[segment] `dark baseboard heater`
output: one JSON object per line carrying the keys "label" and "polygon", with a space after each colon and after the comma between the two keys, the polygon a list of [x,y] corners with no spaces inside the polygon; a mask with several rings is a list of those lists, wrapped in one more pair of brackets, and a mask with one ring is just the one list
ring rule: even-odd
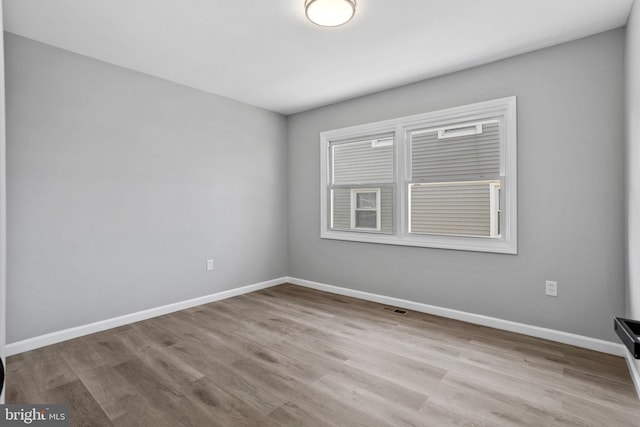
{"label": "dark baseboard heater", "polygon": [[618,317],[614,318],[614,329],[622,342],[636,359],[640,359],[640,321],[631,320]]}

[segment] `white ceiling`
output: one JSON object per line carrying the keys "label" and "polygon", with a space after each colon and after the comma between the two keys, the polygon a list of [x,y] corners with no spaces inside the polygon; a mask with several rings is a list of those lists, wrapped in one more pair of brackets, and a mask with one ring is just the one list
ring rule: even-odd
{"label": "white ceiling", "polygon": [[117,65],[282,113],[289,114],[485,63],[623,26],[626,22],[633,0],[358,0],[355,19],[341,27],[324,29],[306,21],[302,0],[4,0],[4,26],[9,32]]}

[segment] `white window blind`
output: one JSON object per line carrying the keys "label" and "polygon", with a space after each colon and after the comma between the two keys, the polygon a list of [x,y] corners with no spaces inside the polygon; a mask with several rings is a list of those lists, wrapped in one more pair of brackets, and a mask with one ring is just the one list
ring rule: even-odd
{"label": "white window blind", "polygon": [[[499,125],[497,121],[478,123],[481,133],[456,137],[438,138],[439,129],[419,130],[410,132],[411,144],[411,173],[413,181],[442,181],[463,180],[483,178],[498,178],[500,173],[500,138]],[[468,128],[469,124],[460,128]]]}
{"label": "white window blind", "polygon": [[[495,193],[491,190],[500,185],[500,181],[470,181],[466,182],[433,183],[427,184],[409,184],[410,210],[409,233],[445,235],[489,237],[498,237],[499,231],[494,224],[494,216],[497,211],[496,203],[491,203]],[[492,208],[496,211],[492,214]]]}
{"label": "white window blind", "polygon": [[393,138],[384,138],[382,139],[377,139],[335,144],[332,147],[333,184],[351,184],[385,182],[391,182],[393,179],[394,161]]}
{"label": "white window blind", "polygon": [[411,152],[411,182],[409,186],[409,233],[497,238],[500,231],[494,224],[499,213],[500,200],[495,200],[495,192],[491,189],[500,187],[500,122],[496,120],[463,124],[439,129],[417,129],[409,133]]}

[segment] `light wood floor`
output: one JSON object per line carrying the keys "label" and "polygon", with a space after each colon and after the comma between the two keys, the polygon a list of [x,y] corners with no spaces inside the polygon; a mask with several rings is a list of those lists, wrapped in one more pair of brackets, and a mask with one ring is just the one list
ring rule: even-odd
{"label": "light wood floor", "polygon": [[10,357],[8,361],[7,403],[70,403],[72,425],[161,426],[271,425],[276,426],[400,426],[407,425],[434,426],[460,425],[481,426],[640,426],[640,407],[624,359],[534,338],[409,311],[404,316],[385,310],[382,305],[287,285],[280,286],[182,311]]}

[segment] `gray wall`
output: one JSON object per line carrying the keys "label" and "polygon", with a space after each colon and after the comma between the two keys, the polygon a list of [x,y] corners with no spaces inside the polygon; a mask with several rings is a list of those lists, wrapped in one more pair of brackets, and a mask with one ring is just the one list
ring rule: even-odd
{"label": "gray wall", "polygon": [[[295,115],[289,121],[289,276],[441,306],[613,341],[612,316],[622,314],[624,307],[624,203],[623,68],[624,30],[620,29],[472,69]],[[319,132],[502,97],[518,96],[518,241],[518,255],[507,255],[382,245],[319,239]],[[559,296],[555,298],[544,296],[544,279],[558,280]]]}
{"label": "gray wall", "polygon": [[[626,189],[627,211],[627,279],[626,316],[640,321],[640,3],[636,0],[633,6],[627,26],[625,69],[626,82]],[[640,361],[636,361],[636,367],[640,373]]]}
{"label": "gray wall", "polygon": [[[80,56],[6,33],[8,150],[8,337],[9,343],[38,335],[283,276],[287,274],[286,117],[277,114]],[[215,271],[206,273],[206,258],[214,258]]]}
{"label": "gray wall", "polygon": [[[8,141],[8,342],[287,275],[614,341],[610,317],[624,312],[624,242],[623,30],[617,30],[514,58],[292,116],[288,120],[279,115],[6,34]],[[518,95],[519,188],[519,252],[517,256],[345,242],[319,239],[319,132],[511,95]],[[628,314],[640,315],[640,287],[630,273]],[[559,298],[544,297],[544,279],[559,280]],[[629,53],[629,69],[638,75],[638,58]],[[638,44],[637,27],[630,27],[628,42]],[[215,272],[205,272],[205,258],[215,259]],[[639,141],[630,131],[628,149]],[[630,236],[630,249],[640,247]]]}

